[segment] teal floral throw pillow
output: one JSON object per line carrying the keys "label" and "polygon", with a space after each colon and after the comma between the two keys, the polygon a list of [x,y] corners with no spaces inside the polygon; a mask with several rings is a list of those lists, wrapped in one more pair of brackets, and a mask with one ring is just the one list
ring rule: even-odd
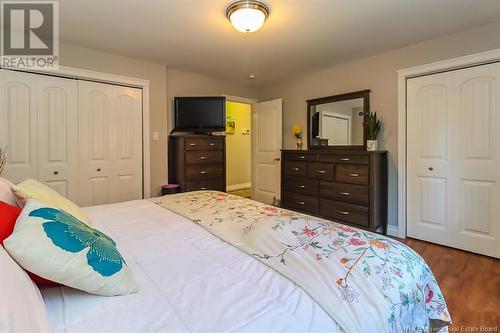
{"label": "teal floral throw pillow", "polygon": [[26,204],[17,221],[12,235],[4,241],[4,246],[11,256],[26,270],[49,280],[94,294],[107,296],[122,295],[137,292],[138,288],[123,258],[112,239],[103,233],[90,227],[70,214],[60,209],[43,204],[35,200],[29,200]]}

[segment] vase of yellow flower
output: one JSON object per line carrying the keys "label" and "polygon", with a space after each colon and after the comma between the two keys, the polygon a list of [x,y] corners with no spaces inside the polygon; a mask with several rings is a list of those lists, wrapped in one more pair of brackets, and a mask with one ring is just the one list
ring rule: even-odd
{"label": "vase of yellow flower", "polygon": [[302,150],[303,143],[302,138],[302,129],[300,126],[296,125],[295,124],[292,128],[292,132],[294,135],[296,139],[296,142],[297,150]]}

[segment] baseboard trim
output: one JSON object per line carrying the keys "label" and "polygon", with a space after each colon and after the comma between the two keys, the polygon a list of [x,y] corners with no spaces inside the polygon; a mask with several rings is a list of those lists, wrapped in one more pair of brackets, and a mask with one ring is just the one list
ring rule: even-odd
{"label": "baseboard trim", "polygon": [[226,191],[228,192],[245,189],[250,188],[251,188],[251,183],[242,183],[240,184],[235,184],[226,186]]}
{"label": "baseboard trim", "polygon": [[399,230],[398,226],[392,225],[388,225],[387,232],[388,235],[391,236],[396,237],[400,237],[399,232]]}

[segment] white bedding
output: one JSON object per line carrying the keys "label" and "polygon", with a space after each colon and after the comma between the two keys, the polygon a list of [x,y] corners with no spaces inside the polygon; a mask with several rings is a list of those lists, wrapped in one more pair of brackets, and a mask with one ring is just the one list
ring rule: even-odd
{"label": "white bedding", "polygon": [[342,331],[325,311],[301,289],[287,279],[260,262],[214,236],[196,224],[147,200],[142,200],[103,206],[91,207],[86,209],[96,228],[106,233],[114,239],[131,270],[139,286],[139,294],[115,297],[94,296],[66,287],[42,288],[42,293],[47,306],[50,322],[56,332],[201,332],[205,333],[218,332],[322,332],[334,333]]}

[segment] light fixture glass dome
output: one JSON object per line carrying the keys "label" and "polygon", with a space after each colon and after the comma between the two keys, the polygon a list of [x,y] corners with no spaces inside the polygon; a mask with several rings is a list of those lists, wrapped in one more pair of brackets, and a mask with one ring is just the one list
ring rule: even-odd
{"label": "light fixture glass dome", "polygon": [[254,1],[242,0],[231,4],[226,10],[226,16],[237,30],[241,32],[248,33],[254,32],[260,29],[263,25],[269,14],[269,9],[266,5],[259,1]]}

